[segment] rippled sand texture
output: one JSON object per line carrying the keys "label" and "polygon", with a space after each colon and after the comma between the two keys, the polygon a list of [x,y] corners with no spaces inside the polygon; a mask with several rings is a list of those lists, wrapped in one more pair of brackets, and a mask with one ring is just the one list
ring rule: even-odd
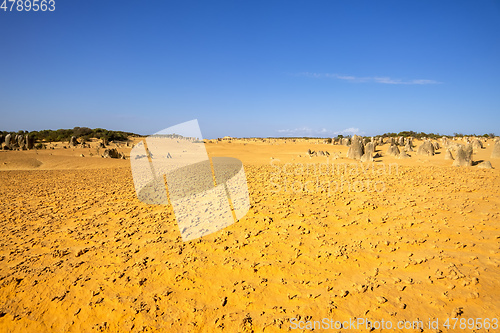
{"label": "rippled sand texture", "polygon": [[[429,157],[413,156],[402,161],[385,156],[375,161],[376,169],[337,168],[334,174],[305,171],[299,163],[326,163],[326,157],[303,158],[308,148],[325,150],[345,156],[347,147],[329,145],[240,143],[206,144],[210,156],[231,156],[243,160],[252,206],[244,218],[222,230],[189,242],[182,242],[171,206],[148,205],[137,200],[128,161],[113,161],[96,158],[78,158],[79,151],[61,153],[56,164],[45,152],[1,152],[0,162],[8,164],[11,159],[25,170],[0,170],[0,332],[88,332],[93,331],[234,332],[238,331],[273,332],[289,329],[289,318],[346,320],[356,317],[391,320],[445,319],[455,314],[465,318],[491,318],[499,315],[500,303],[500,175],[499,160],[490,160],[496,169],[459,168],[444,160],[444,153]],[[359,181],[377,183],[377,187],[360,189]],[[333,181],[343,184],[343,189],[325,186]],[[479,153],[488,159],[492,145]],[[354,163],[346,158],[338,158],[334,163]],[[378,147],[383,154],[388,146]]]}

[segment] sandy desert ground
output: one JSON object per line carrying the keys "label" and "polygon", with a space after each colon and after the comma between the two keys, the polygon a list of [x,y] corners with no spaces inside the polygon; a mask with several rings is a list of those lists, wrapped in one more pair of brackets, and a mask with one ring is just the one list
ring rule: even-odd
{"label": "sandy desert ground", "polygon": [[[490,160],[494,168],[452,167],[452,161],[444,160],[444,149],[434,156],[416,156],[403,160],[385,156],[387,145],[378,147],[382,155],[372,163],[360,163],[346,158],[347,146],[301,143],[225,142],[205,145],[210,156],[238,157],[244,164],[252,207],[243,219],[220,231],[190,242],[182,242],[171,206],[145,205],[136,198],[129,160],[105,159],[89,155],[90,149],[80,148],[0,152],[0,331],[5,332],[151,332],[274,332],[291,330],[290,319],[317,321],[327,318],[344,321],[366,318],[371,320],[410,321],[440,319],[440,329],[423,329],[432,332],[472,331],[441,327],[446,318],[500,318],[500,159],[489,159],[494,142],[490,140],[473,157],[475,161]],[[329,151],[330,157],[307,157],[307,149]],[[419,332],[419,328],[392,331]],[[325,331],[338,332],[349,330],[340,328]],[[121,147],[121,152],[129,153],[131,148]],[[333,159],[337,151],[341,157]]]}

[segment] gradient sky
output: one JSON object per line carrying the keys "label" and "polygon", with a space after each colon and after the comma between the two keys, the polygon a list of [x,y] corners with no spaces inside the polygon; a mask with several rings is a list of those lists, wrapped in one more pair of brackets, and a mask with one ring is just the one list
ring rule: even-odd
{"label": "gradient sky", "polygon": [[185,121],[198,118],[204,138],[231,136],[330,136],[355,133],[370,135],[409,130],[446,134],[461,133],[500,133],[500,1],[254,1],[162,1],[156,0],[138,1],[56,0],[56,12],[0,12],[0,115],[0,129],[9,131],[72,128],[76,126],[96,127],[150,134]]}

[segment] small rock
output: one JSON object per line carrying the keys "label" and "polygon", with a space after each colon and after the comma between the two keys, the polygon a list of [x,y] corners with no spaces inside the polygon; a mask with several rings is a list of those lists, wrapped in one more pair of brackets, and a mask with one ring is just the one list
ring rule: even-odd
{"label": "small rock", "polygon": [[482,162],[477,165],[479,169],[480,168],[491,169],[493,168],[490,161],[484,161]]}
{"label": "small rock", "polygon": [[463,309],[462,307],[458,307],[454,309],[451,314],[451,318],[457,318],[463,314]]}

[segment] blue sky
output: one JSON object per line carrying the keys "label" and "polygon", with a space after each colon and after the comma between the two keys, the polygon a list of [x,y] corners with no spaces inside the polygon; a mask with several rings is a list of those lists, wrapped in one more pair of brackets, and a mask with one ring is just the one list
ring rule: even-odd
{"label": "blue sky", "polygon": [[500,133],[500,1],[238,1],[138,1],[56,0],[56,10],[52,12],[0,12],[0,58],[2,66],[0,78],[0,129],[9,131],[72,128],[76,126],[98,127],[149,134],[185,121],[198,118],[204,138],[231,136],[328,136],[357,133],[371,135],[409,130],[446,134],[461,133]]}

